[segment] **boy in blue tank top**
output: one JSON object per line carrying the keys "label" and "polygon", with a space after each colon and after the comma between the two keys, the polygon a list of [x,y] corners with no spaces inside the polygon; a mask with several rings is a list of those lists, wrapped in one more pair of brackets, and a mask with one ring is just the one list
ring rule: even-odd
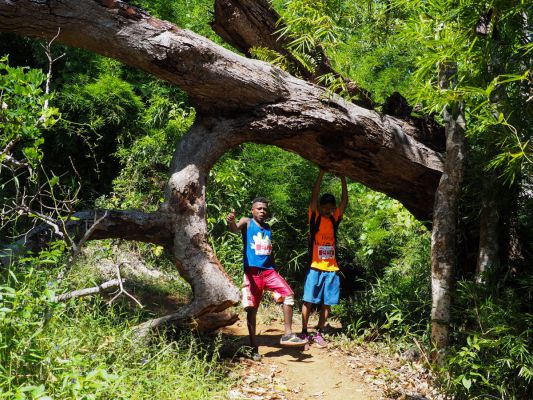
{"label": "boy in blue tank top", "polygon": [[252,218],[246,217],[241,218],[237,224],[235,220],[235,214],[233,210],[226,218],[230,230],[235,233],[241,233],[243,240],[243,257],[244,275],[242,289],[242,302],[247,314],[247,324],[252,352],[252,358],[257,361],[261,359],[256,338],[256,315],[264,290],[272,291],[277,302],[283,304],[285,334],[281,338],[280,343],[285,346],[303,346],[308,342],[292,332],[292,322],[294,299],[294,294],[288,284],[276,271],[272,251],[271,230],[266,221],[268,213],[268,201],[263,197],[258,197],[252,201]]}

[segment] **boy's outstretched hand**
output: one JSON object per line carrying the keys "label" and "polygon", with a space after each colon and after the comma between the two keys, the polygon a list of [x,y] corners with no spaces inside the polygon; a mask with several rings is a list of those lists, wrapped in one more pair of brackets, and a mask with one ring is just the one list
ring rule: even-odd
{"label": "boy's outstretched hand", "polygon": [[226,217],[226,221],[229,223],[234,222],[236,217],[234,208]]}

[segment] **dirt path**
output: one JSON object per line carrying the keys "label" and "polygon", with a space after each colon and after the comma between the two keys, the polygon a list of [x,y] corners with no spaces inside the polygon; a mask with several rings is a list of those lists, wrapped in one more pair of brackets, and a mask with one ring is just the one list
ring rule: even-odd
{"label": "dirt path", "polygon": [[[339,350],[333,349],[319,349],[311,345],[308,351],[292,348],[282,348],[279,344],[279,340],[283,332],[283,325],[279,320],[275,320],[268,324],[259,324],[257,329],[260,348],[260,353],[263,357],[262,362],[254,362],[242,357],[240,362],[243,367],[242,375],[243,379],[241,386],[230,391],[230,398],[237,399],[272,400],[276,399],[283,400],[321,399],[330,400],[375,400],[381,397],[372,388],[365,384],[361,375],[353,366],[347,356]],[[245,321],[241,320],[234,325],[225,329],[224,334],[236,338],[237,345],[248,346],[248,339]],[[294,331],[298,332],[301,328],[295,324]]]}

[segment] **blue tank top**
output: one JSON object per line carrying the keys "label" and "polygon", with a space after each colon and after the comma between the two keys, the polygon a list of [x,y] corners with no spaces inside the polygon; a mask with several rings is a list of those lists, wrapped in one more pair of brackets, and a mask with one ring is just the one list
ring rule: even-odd
{"label": "blue tank top", "polygon": [[244,268],[251,267],[255,267],[265,269],[273,269],[275,266],[271,256],[272,251],[271,232],[269,225],[262,227],[259,225],[251,218],[246,232],[243,236],[243,242],[244,246],[243,255],[243,260]]}

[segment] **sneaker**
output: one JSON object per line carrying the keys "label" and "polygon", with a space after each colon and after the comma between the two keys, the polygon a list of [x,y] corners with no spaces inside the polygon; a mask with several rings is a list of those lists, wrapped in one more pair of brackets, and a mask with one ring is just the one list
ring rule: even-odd
{"label": "sneaker", "polygon": [[303,340],[307,341],[310,345],[312,342],[312,336],[307,333],[300,333],[298,336]]}
{"label": "sneaker", "polygon": [[262,356],[259,353],[258,348],[252,348],[250,352],[250,359],[254,361],[259,362],[262,360]]}
{"label": "sneaker", "polygon": [[282,336],[280,340],[280,344],[283,346],[290,347],[297,347],[304,346],[308,344],[308,340],[304,339],[293,333],[289,335]]}
{"label": "sneaker", "polygon": [[312,339],[313,343],[319,348],[325,348],[329,345],[327,343],[322,336],[320,332],[316,332]]}
{"label": "sneaker", "polygon": [[312,336],[307,333],[303,333],[299,334],[299,336],[300,338],[307,341],[307,342],[304,347],[304,351],[308,351],[312,342]]}
{"label": "sneaker", "polygon": [[250,358],[254,361],[259,362],[262,360],[262,357],[258,352],[254,351],[251,354]]}

